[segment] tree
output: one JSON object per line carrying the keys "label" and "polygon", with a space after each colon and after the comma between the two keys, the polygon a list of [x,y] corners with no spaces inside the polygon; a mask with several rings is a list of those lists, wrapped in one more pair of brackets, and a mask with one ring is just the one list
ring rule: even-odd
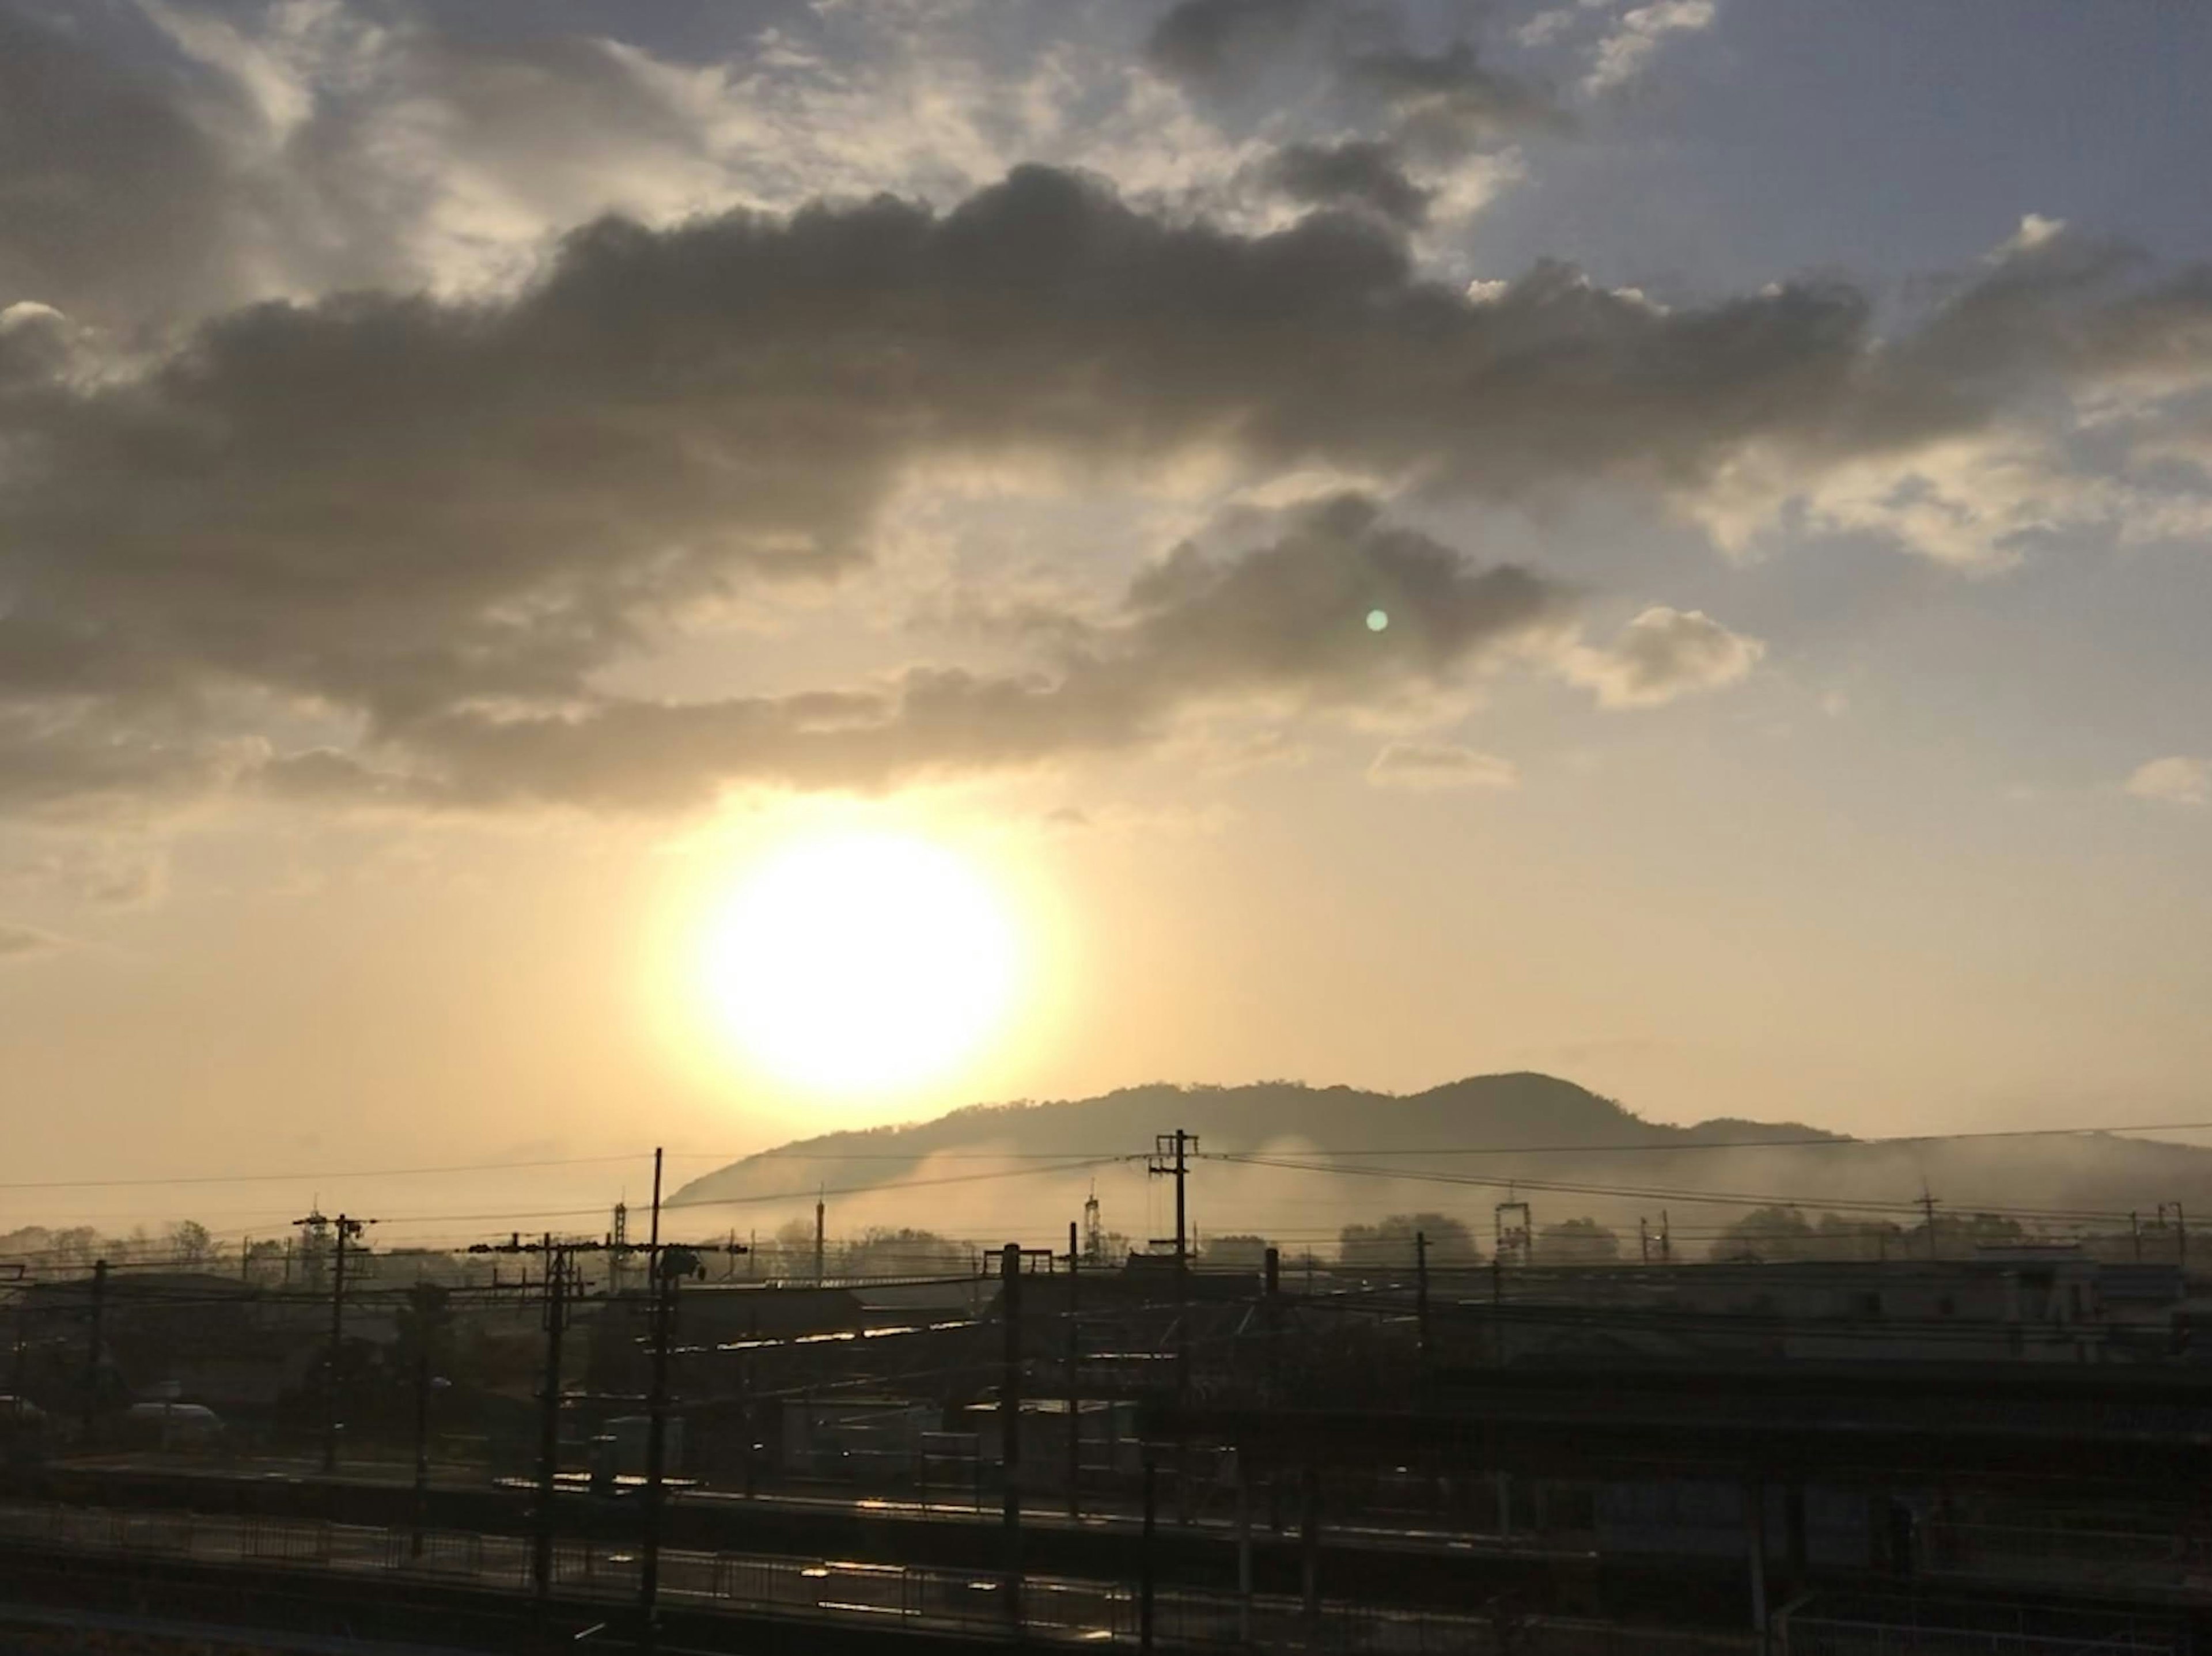
{"label": "tree", "polygon": [[1415,1261],[1417,1234],[1426,1235],[1429,1261],[1433,1265],[1468,1265],[1479,1262],[1481,1254],[1469,1228],[1458,1219],[1436,1212],[1392,1215],[1373,1225],[1354,1223],[1345,1226],[1340,1233],[1340,1260],[1349,1267],[1412,1270]]}
{"label": "tree", "polygon": [[1534,1251],[1535,1262],[1540,1265],[1587,1265],[1610,1263],[1620,1259],[1622,1249],[1617,1233],[1589,1218],[1576,1218],[1545,1226],[1536,1235]]}
{"label": "tree", "polygon": [[[2013,1247],[2034,1240],[2016,1218],[1986,1213],[1952,1213],[1939,1211],[1935,1215],[1935,1245],[1932,1251],[1937,1257],[1971,1258],[1977,1248]],[[1926,1221],[1903,1233],[1901,1247],[1913,1257],[1927,1258],[1931,1252]]]}
{"label": "tree", "polygon": [[1709,1257],[1717,1262],[1748,1258],[1765,1260],[1816,1258],[1815,1231],[1796,1207],[1768,1206],[1754,1209],[1723,1228],[1709,1247]]}
{"label": "tree", "polygon": [[1207,1238],[1200,1256],[1200,1263],[1206,1265],[1248,1271],[1258,1271],[1263,1268],[1268,1241],[1265,1237],[1249,1234],[1233,1234]]}
{"label": "tree", "polygon": [[52,1233],[48,1246],[48,1255],[52,1263],[63,1265],[89,1265],[101,1250],[101,1239],[91,1226],[81,1226],[64,1228]]}
{"label": "tree", "polygon": [[1823,1214],[1816,1227],[1821,1258],[1853,1260],[1881,1260],[1905,1258],[1906,1246],[1900,1227],[1889,1221],[1850,1218],[1832,1212]]}
{"label": "tree", "polygon": [[787,1279],[811,1278],[813,1266],[814,1225],[810,1219],[793,1218],[779,1226],[770,1240],[763,1247],[763,1270],[769,1275]]}
{"label": "tree", "polygon": [[434,1371],[451,1364],[455,1327],[448,1288],[427,1279],[413,1283],[404,1303],[396,1310],[394,1356],[398,1370],[411,1383],[416,1364],[426,1358]]}
{"label": "tree", "polygon": [[284,1273],[284,1244],[274,1239],[265,1238],[252,1241],[247,1247],[242,1263],[245,1273],[249,1280],[266,1281],[282,1278]]}
{"label": "tree", "polygon": [[[836,1272],[843,1276],[915,1277],[965,1274],[973,1269],[973,1256],[968,1246],[928,1230],[908,1228],[871,1228],[857,1240],[841,1244]],[[805,1240],[811,1269],[811,1230]]]}
{"label": "tree", "polygon": [[196,1221],[184,1220],[174,1224],[168,1232],[167,1243],[170,1257],[176,1264],[190,1266],[204,1265],[210,1261],[214,1253],[213,1237],[207,1228]]}

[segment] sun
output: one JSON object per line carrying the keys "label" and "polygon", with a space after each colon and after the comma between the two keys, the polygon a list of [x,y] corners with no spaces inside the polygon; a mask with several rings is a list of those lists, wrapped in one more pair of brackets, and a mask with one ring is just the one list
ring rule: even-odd
{"label": "sun", "polygon": [[751,1062],[784,1082],[827,1095],[902,1089],[940,1078],[975,1055],[1008,1021],[1023,966],[1019,932],[999,891],[977,866],[939,843],[897,833],[847,832],[806,839],[772,853],[746,873],[708,920],[702,957],[702,984],[718,1023]]}

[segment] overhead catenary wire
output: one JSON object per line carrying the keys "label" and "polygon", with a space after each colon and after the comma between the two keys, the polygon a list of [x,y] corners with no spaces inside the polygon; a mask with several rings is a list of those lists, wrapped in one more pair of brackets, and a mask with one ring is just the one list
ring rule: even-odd
{"label": "overhead catenary wire", "polygon": [[[1386,1168],[1231,1153],[1210,1153],[1210,1158],[1231,1163],[1287,1171],[1492,1188],[1504,1188],[1643,1201],[1698,1203],[1733,1206],[1772,1206],[1918,1215],[1922,1206],[1918,1201],[1703,1190],[1692,1187],[1623,1186],[1533,1179],[1514,1174],[1460,1174],[1425,1168]],[[2125,1219],[2127,1210],[1972,1205],[1966,1210],[2002,1216],[2079,1220]]]}

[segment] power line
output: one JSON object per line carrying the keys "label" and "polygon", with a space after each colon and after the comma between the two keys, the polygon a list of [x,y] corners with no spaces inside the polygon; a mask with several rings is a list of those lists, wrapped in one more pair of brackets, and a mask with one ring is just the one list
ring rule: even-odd
{"label": "power line", "polygon": [[355,1179],[412,1177],[617,1163],[645,1160],[641,1153],[621,1155],[355,1170],[214,1174],[0,1182],[0,1191],[112,1188]]}
{"label": "power line", "polygon": [[[1682,1201],[1735,1206],[1778,1206],[1879,1213],[1917,1213],[1919,1199],[1900,1202],[1715,1191],[1679,1187],[1626,1186],[1538,1180],[1504,1174],[1455,1174],[1428,1169],[1354,1166],[1215,1152],[1211,1157],[1236,1164],[1291,1171],[1496,1188],[1510,1187],[1565,1194],[1650,1201]],[[1973,1206],[1966,1210],[2011,1217],[2086,1220],[2124,1217],[2124,1213],[2096,1210]]]}
{"label": "power line", "polygon": [[[1866,1138],[1830,1134],[1678,1143],[1645,1141],[1603,1143],[1466,1146],[1412,1145],[1382,1149],[1301,1149],[1296,1154],[1337,1158],[1358,1158],[1392,1156],[1493,1156],[1647,1153],[1686,1154],[1720,1150],[1797,1148],[1875,1149],[1960,1141],[2094,1135],[2112,1136],[2165,1131],[2212,1131],[2212,1120],[2104,1125],[2081,1125],[2034,1128],[1966,1131]],[[1208,1156],[1234,1157],[1268,1153],[1267,1146],[1256,1149],[1209,1152]]]}
{"label": "power line", "polygon": [[1112,1155],[1048,1165],[1011,1168],[917,1180],[893,1180],[840,1187],[820,1187],[730,1197],[701,1198],[680,1204],[671,1202],[669,1206],[714,1207],[802,1199],[828,1195],[856,1195],[1048,1174],[1086,1170],[1116,1162],[1143,1159],[1141,1153],[1134,1156]]}

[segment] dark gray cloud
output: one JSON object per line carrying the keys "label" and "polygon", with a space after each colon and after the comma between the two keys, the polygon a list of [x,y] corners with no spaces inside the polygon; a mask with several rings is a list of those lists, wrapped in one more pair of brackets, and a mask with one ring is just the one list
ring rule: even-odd
{"label": "dark gray cloud", "polygon": [[1376,214],[1390,222],[1413,228],[1425,221],[1434,192],[1415,184],[1406,172],[1397,145],[1384,141],[1349,140],[1333,144],[1295,143],[1285,147],[1266,167],[1266,181],[1290,200],[1309,206],[1362,209]]}
{"label": "dark gray cloud", "polygon": [[1352,81],[1376,93],[1399,116],[1401,140],[1447,153],[1497,141],[1526,130],[1565,130],[1571,123],[1549,94],[1526,82],[1496,70],[1481,62],[1474,45],[1462,40],[1439,52],[1426,54],[1397,46],[1348,58],[1344,70]]}
{"label": "dark gray cloud", "polygon": [[[1322,459],[1504,495],[1559,475],[1692,476],[1793,395],[1849,371],[1863,318],[1855,295],[1807,288],[1666,319],[1541,270],[1497,304],[1476,306],[1417,279],[1389,235],[1323,219],[1260,239],[1153,220],[1069,175],[1029,168],[942,216],[894,200],[775,220],[739,214],[658,234],[617,220],[578,232],[545,280],[509,303],[456,304],[368,294],[229,315],[140,379],[82,389],[56,381],[0,402],[5,441],[22,462],[0,497],[5,585],[0,695],[39,709],[32,749],[59,743],[90,697],[103,717],[246,688],[366,715],[394,733],[472,701],[573,698],[674,610],[746,576],[827,578],[860,558],[876,506],[905,466],[932,453],[1054,447],[1108,462],[1140,463],[1196,446],[1224,446],[1270,466]],[[186,765],[173,743],[101,743],[89,766]]]}
{"label": "dark gray cloud", "polygon": [[177,88],[126,69],[59,31],[30,21],[12,6],[0,3],[0,308],[25,300],[65,306],[80,316],[123,325],[149,314],[165,316],[229,292],[237,245],[222,157],[185,109]]}
{"label": "dark gray cloud", "polygon": [[[1263,471],[1324,464],[1401,485],[1507,502],[1601,479],[1659,490],[1691,511],[1759,514],[1840,468],[1910,459],[1915,445],[1998,424],[2026,387],[2202,364],[2212,289],[2200,272],[2152,286],[2087,281],[2045,244],[2000,261],[1915,332],[1879,343],[1857,291],[1820,282],[1668,312],[1549,264],[1478,300],[1423,279],[1386,227],[1328,213],[1261,237],[1149,215],[1069,173],[1026,167],[944,214],[898,200],[706,219],[660,233],[611,218],[574,233],[540,280],[511,298],[471,303],[371,294],[232,312],[137,378],[88,379],[12,365],[0,417],[0,805],[186,792],[258,767],[276,710],[353,723],[373,749],[477,767],[489,793],[547,792],[561,755],[588,770],[865,778],[897,772],[904,743],[939,764],[1130,740],[1160,709],[1132,688],[1138,666],[1199,695],[1201,658],[1225,685],[1257,680],[1275,628],[1297,623],[1253,573],[1209,575],[1241,596],[1232,610],[1188,599],[1040,683],[927,672],[849,695],[690,708],[608,708],[596,682],[692,605],[757,579],[829,579],[865,559],[877,511],[902,477],[934,458],[1054,452],[1096,466],[1145,466],[1204,449]],[[268,773],[270,786],[324,794],[359,783],[345,756]]]}
{"label": "dark gray cloud", "polygon": [[1165,13],[1146,39],[1145,59],[1157,72],[1194,88],[1216,89],[1248,77],[1292,48],[1330,14],[1331,0],[1183,0]]}
{"label": "dark gray cloud", "polygon": [[1331,0],[1183,0],[1164,15],[1146,41],[1146,60],[1155,71],[1218,108],[1270,111],[1285,88],[1297,86],[1362,128],[1364,134],[1443,161],[1533,131],[1565,131],[1571,124],[1550,91],[1489,66],[1469,40],[1426,52],[1404,44],[1405,20],[1394,7]]}
{"label": "dark gray cloud", "polygon": [[[1354,708],[1402,691],[1444,687],[1519,645],[1559,631],[1575,608],[1569,589],[1511,565],[1485,568],[1422,534],[1386,524],[1372,500],[1346,495],[1303,513],[1276,541],[1224,558],[1185,543],[1133,581],[1120,609],[1106,617],[1026,612],[1010,625],[1039,646],[1040,668],[1026,676],[988,676],[948,669],[913,669],[869,688],[690,705],[605,701],[555,715],[514,717],[464,710],[410,728],[408,750],[428,767],[409,777],[376,773],[343,755],[310,754],[270,767],[269,784],[294,794],[481,804],[536,800],[648,810],[694,804],[731,781],[869,789],[920,776],[1013,766],[1134,745],[1167,735],[1184,715],[1216,707]],[[1368,622],[1378,611],[1389,619],[1380,632]]]}

